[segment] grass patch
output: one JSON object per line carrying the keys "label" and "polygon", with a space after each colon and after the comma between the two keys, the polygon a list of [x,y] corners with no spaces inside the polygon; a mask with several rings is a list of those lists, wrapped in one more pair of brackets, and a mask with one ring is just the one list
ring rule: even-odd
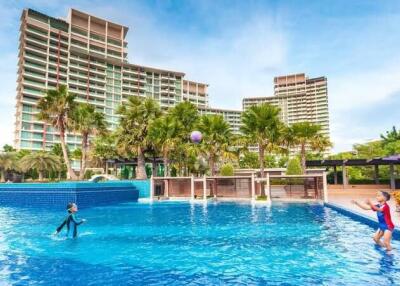
{"label": "grass patch", "polygon": [[259,201],[267,201],[267,198],[269,197],[265,196],[257,196],[256,200]]}

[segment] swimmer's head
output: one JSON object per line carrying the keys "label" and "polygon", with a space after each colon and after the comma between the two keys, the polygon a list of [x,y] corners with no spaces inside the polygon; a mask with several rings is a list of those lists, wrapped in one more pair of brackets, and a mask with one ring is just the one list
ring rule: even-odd
{"label": "swimmer's head", "polygon": [[78,211],[78,208],[76,204],[74,203],[68,203],[67,207],[67,211],[70,213],[74,213]]}
{"label": "swimmer's head", "polygon": [[388,192],[384,191],[378,191],[377,196],[377,200],[379,203],[383,203],[390,200],[390,194]]}

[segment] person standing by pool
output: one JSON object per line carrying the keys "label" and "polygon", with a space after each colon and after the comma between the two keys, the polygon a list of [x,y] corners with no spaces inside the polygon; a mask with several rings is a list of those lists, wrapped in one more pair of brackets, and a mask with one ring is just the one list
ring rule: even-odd
{"label": "person standing by pool", "polygon": [[66,218],[56,230],[55,234],[59,234],[64,227],[65,226],[67,226],[67,232],[66,236],[72,238],[76,238],[77,236],[77,226],[87,221],[84,219],[77,221],[75,214],[78,212],[78,208],[76,204],[74,203],[69,203],[67,206],[68,215]]}
{"label": "person standing by pool", "polygon": [[[381,246],[386,248],[388,251],[392,250],[391,244],[392,234],[394,229],[394,225],[391,219],[390,208],[387,203],[390,199],[390,193],[383,191],[379,191],[376,198],[378,202],[377,204],[373,204],[370,199],[367,199],[365,204],[360,203],[352,199],[352,203],[365,210],[372,210],[377,212],[377,216],[379,225],[379,227],[373,238],[376,243]],[[381,239],[383,236],[383,244]]]}

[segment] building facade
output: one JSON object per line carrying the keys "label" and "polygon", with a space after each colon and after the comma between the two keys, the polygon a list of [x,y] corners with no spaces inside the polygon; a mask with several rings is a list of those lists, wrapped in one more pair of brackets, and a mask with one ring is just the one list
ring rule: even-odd
{"label": "building facade", "polygon": [[223,109],[208,107],[200,107],[198,108],[200,115],[208,114],[209,115],[219,115],[223,116],[224,120],[230,124],[232,132],[235,134],[240,134],[241,118],[242,111],[235,110]]}
{"label": "building facade", "polygon": [[329,126],[328,94],[327,81],[327,77],[310,78],[306,77],[304,73],[292,75],[274,77],[274,96],[268,97],[243,98],[243,110],[245,110],[251,106],[262,103],[268,103],[277,106],[281,109],[280,115],[283,122],[289,125],[298,122],[308,121],[317,124],[321,125],[323,134],[329,137],[330,133]]}
{"label": "building facade", "polygon": [[[131,64],[127,62],[128,44],[125,38],[129,28],[76,10],[71,9],[66,20],[57,19],[27,8],[22,13],[21,17],[16,104],[14,144],[17,149],[25,149],[36,150],[49,149],[60,140],[56,131],[51,127],[37,120],[35,115],[38,111],[36,105],[39,99],[44,96],[44,91],[48,89],[55,89],[60,85],[66,85],[69,91],[77,95],[77,102],[86,102],[94,105],[98,111],[103,112],[110,127],[115,128],[118,122],[116,111],[117,107],[130,96],[149,97],[158,101],[162,109],[167,109],[183,101],[189,101],[201,108],[208,108],[208,85],[191,81],[184,79],[185,73]],[[79,135],[68,133],[66,141],[70,149],[74,149],[80,146],[81,139]]]}

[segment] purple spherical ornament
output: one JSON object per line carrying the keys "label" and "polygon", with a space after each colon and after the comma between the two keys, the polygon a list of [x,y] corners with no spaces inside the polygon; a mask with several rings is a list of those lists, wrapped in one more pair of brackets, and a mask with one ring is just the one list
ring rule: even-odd
{"label": "purple spherical ornament", "polygon": [[191,141],[194,143],[198,143],[202,140],[202,136],[201,132],[197,131],[193,131],[190,136]]}

